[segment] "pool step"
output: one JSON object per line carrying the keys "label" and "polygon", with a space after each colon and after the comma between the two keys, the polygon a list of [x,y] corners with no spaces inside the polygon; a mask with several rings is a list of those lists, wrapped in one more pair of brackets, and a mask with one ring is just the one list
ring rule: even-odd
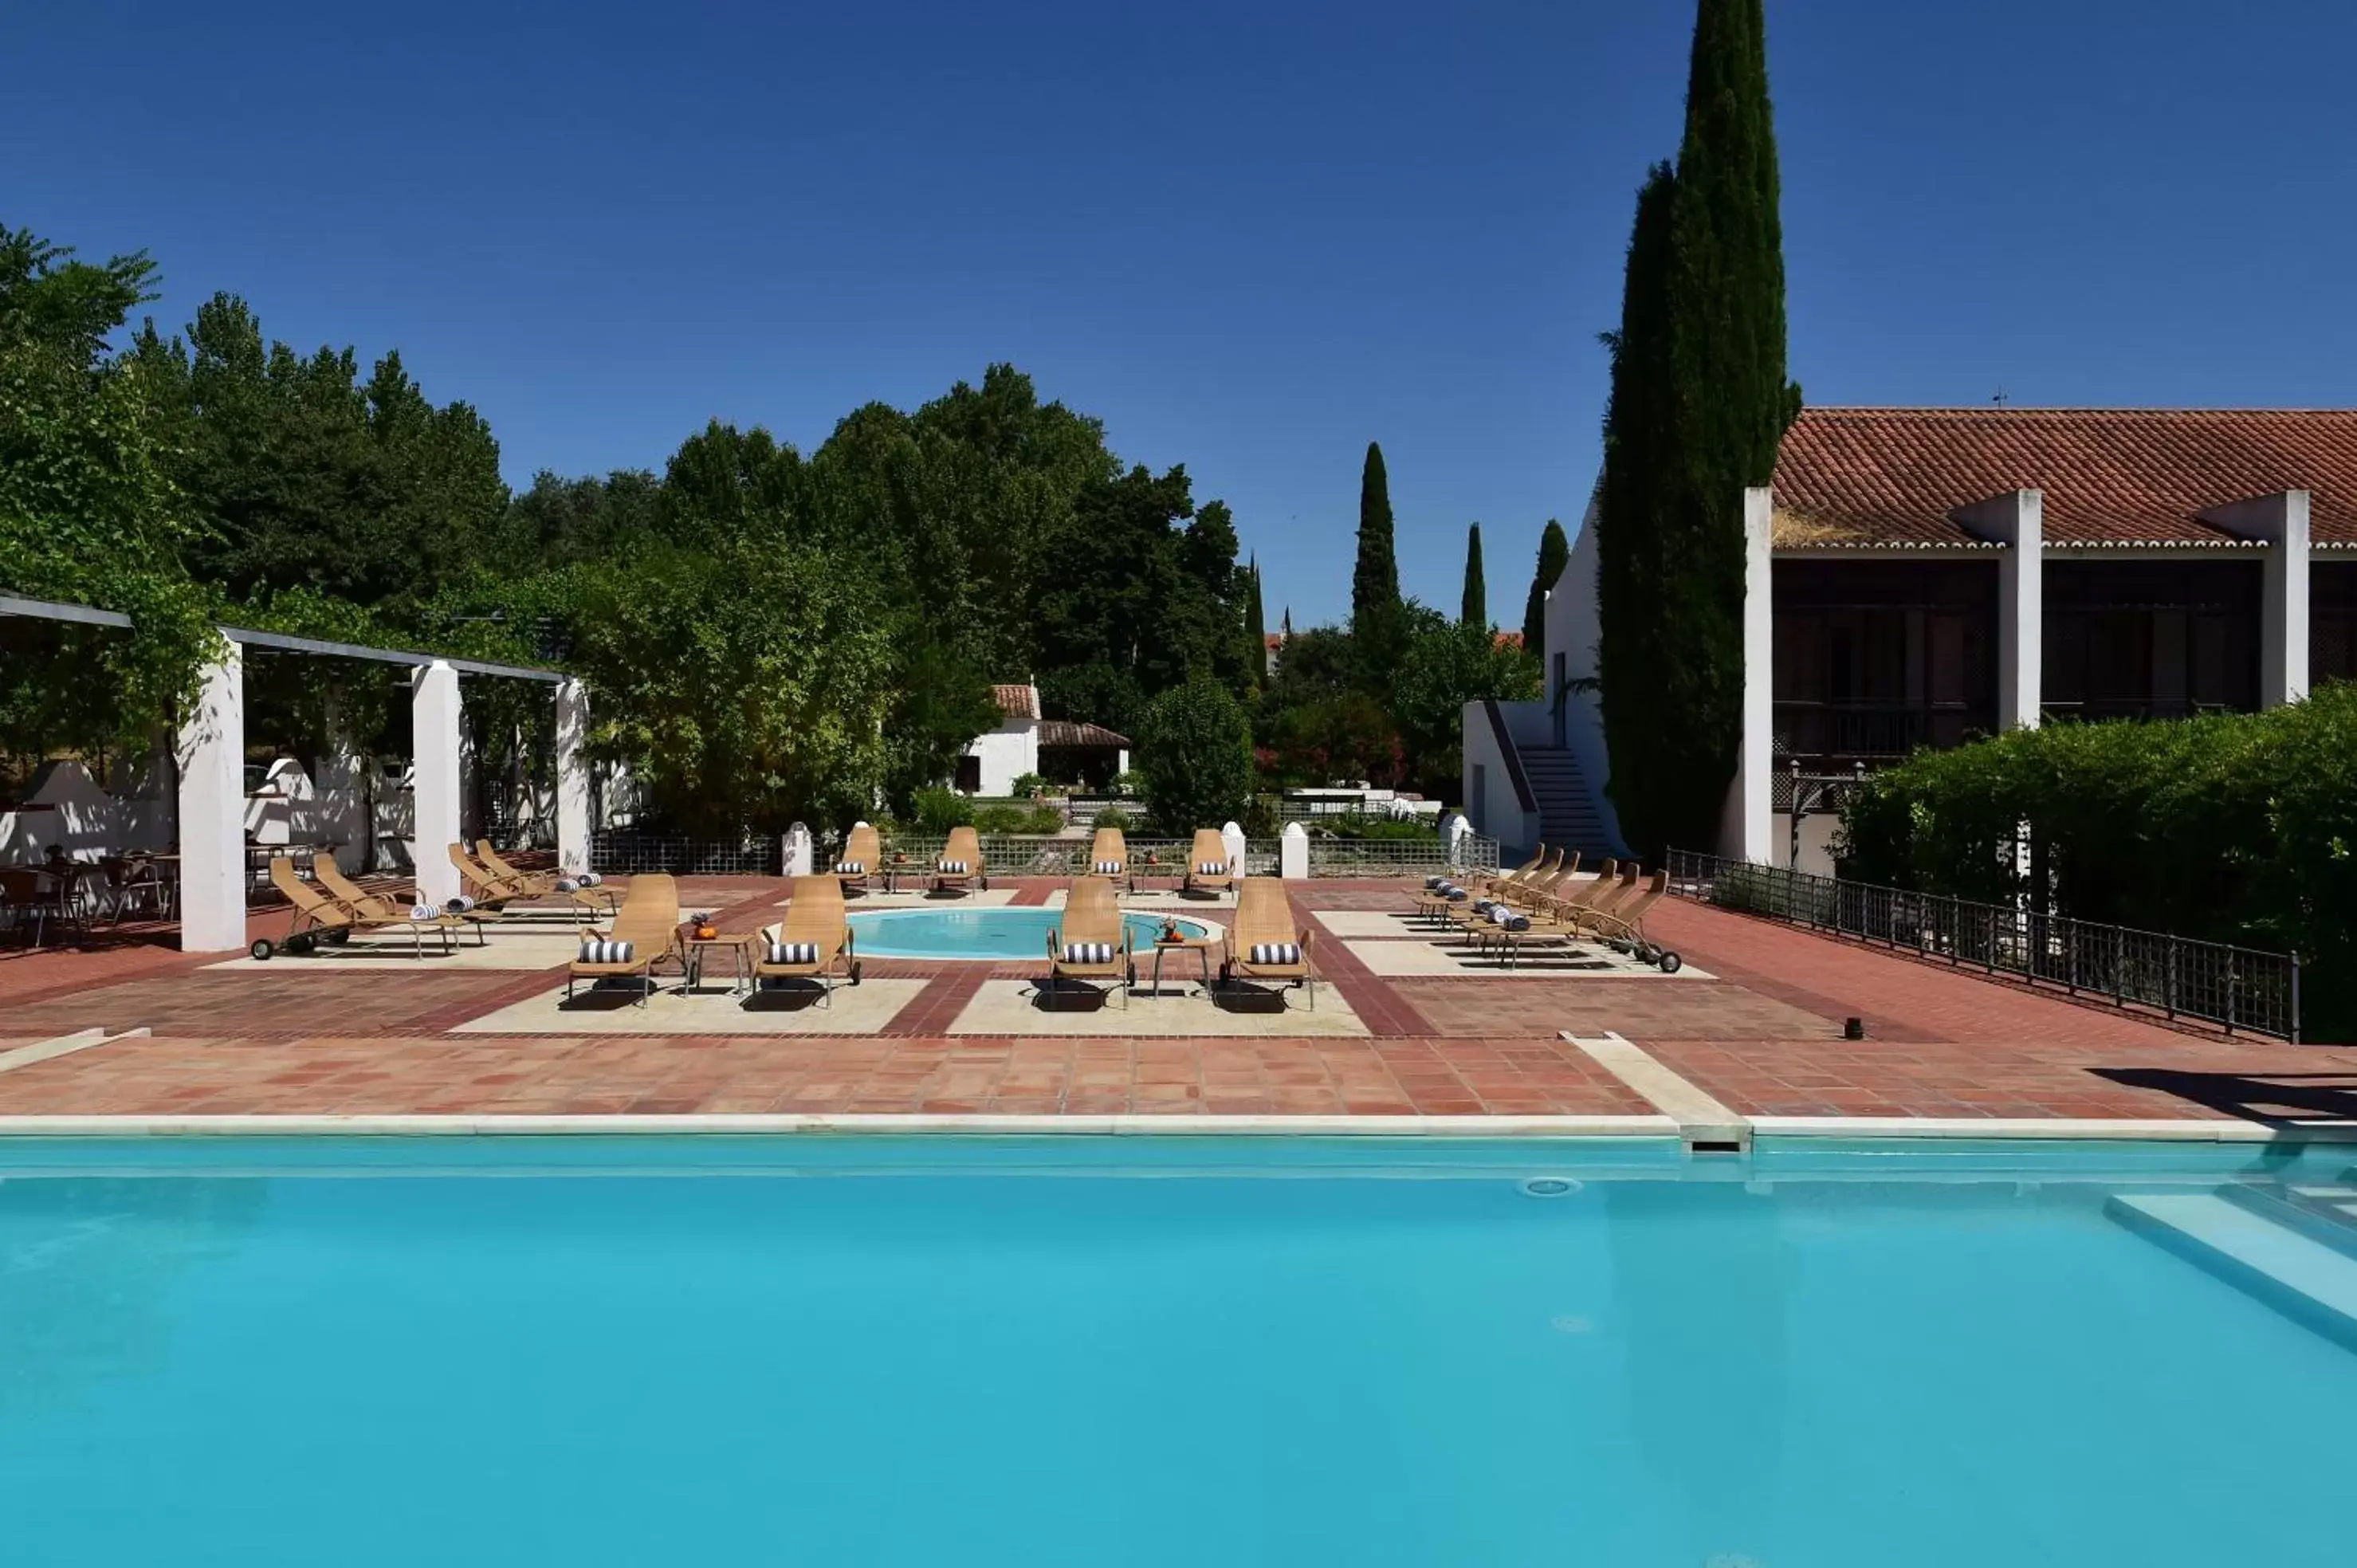
{"label": "pool step", "polygon": [[2120,1194],[2108,1199],[2105,1211],[2112,1219],[2175,1252],[2293,1319],[2357,1350],[2357,1255],[2319,1240],[2247,1205],[2249,1200],[2213,1193]]}
{"label": "pool step", "polygon": [[2357,1188],[2331,1186],[2266,1186],[2238,1184],[2223,1189],[2223,1195],[2244,1208],[2352,1257],[2357,1259]]}

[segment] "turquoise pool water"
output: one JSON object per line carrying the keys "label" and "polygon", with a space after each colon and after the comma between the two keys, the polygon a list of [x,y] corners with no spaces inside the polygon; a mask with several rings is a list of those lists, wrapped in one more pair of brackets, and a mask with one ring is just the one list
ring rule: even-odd
{"label": "turquoise pool water", "polygon": [[[1040,908],[949,908],[854,912],[848,918],[861,956],[969,960],[1020,960],[1043,958],[1049,931],[1060,929],[1062,911]],[[1136,948],[1148,947],[1159,929],[1165,916],[1135,912],[1124,914],[1124,923]],[[1202,935],[1208,929],[1201,922],[1171,916],[1191,935]]]}
{"label": "turquoise pool water", "polygon": [[0,1559],[11,1566],[521,1564],[1663,1564],[1683,1568],[2345,1562],[2346,1447],[2329,1434],[2357,1402],[2357,1355],[2105,1216],[2113,1195],[2337,1180],[2357,1149],[2274,1162],[2237,1150],[1947,1149],[1935,1160],[1822,1144],[1694,1165],[1669,1144],[1495,1144],[1213,1140],[478,1139],[0,1144]]}

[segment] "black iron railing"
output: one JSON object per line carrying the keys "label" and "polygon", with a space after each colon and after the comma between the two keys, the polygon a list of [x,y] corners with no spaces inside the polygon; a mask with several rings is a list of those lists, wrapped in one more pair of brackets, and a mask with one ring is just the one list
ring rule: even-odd
{"label": "black iron railing", "polygon": [[2212,1024],[2228,1031],[2299,1040],[2299,961],[2296,954],[2252,950],[1936,895],[1846,881],[1674,849],[1667,862],[1673,891],[1727,908],[1754,913],[2086,997]]}

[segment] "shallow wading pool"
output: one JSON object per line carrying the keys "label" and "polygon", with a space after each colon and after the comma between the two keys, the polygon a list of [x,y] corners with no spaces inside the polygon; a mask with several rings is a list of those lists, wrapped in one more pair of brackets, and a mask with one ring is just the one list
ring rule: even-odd
{"label": "shallow wading pool", "polygon": [[1674,1143],[1119,1137],[868,1139],[804,1137],[0,1140],[0,1511],[10,1565],[700,1563],[1740,1565],[2200,1564],[2329,1561],[2347,1462],[2316,1423],[2357,1406],[2357,1356],[2321,1321],[2151,1226],[2235,1237],[2233,1217],[2338,1190],[2357,1149],[2270,1155],[2244,1146],[1761,1144],[1749,1158],[1688,1159]]}
{"label": "shallow wading pool", "polygon": [[[857,911],[847,918],[861,957],[1017,961],[1045,958],[1049,932],[1062,929],[1063,911],[1039,908],[955,908]],[[1148,951],[1166,918],[1173,919],[1189,937],[1200,938],[1214,929],[1202,922],[1175,916],[1125,912],[1124,924],[1136,951]]]}

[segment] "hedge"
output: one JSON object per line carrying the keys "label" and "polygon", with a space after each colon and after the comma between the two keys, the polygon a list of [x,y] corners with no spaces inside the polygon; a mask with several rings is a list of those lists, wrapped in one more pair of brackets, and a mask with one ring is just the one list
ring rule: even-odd
{"label": "hedge", "polygon": [[2307,1037],[2357,1039],[2357,683],[2327,684],[2304,703],[2266,712],[2155,722],[2067,723],[2013,732],[1949,751],[1921,751],[1904,764],[1872,776],[1846,810],[1835,851],[1844,877],[1999,903],[2026,896],[2071,917],[2301,955]]}

